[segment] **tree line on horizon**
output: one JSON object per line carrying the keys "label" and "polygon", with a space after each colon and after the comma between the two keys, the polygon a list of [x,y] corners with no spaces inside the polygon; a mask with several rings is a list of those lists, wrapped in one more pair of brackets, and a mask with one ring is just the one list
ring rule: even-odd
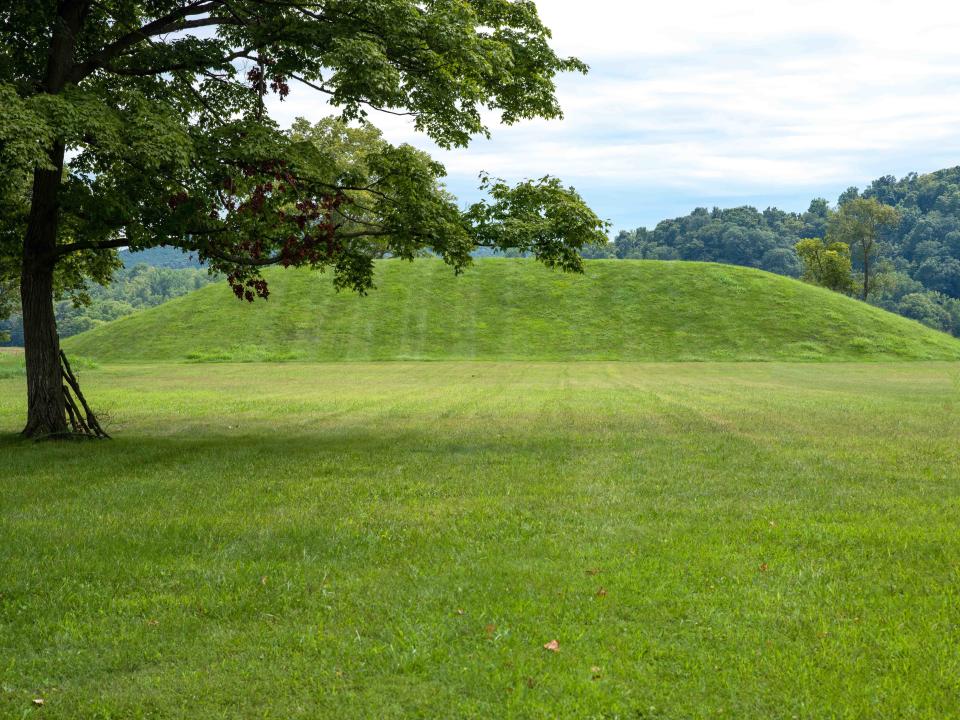
{"label": "tree line on horizon", "polygon": [[[895,211],[895,220],[878,228],[875,247],[867,254],[869,269],[865,301],[960,337],[960,166],[923,175],[912,173],[899,179],[889,175],[875,180],[862,191],[853,186],[840,195],[835,210],[825,198],[814,199],[802,214],[771,207],[761,211],[749,206],[726,209],[697,208],[685,216],[662,221],[653,230],[643,227],[619,233],[607,246],[594,246],[585,251],[585,257],[600,258],[677,260],[717,262],[752,267],[792,277],[812,279],[801,256],[805,240],[820,239],[831,245],[831,221],[843,207],[859,199],[872,200]],[[850,256],[851,284],[841,283],[833,289],[862,297],[864,271],[863,252],[851,252]]]}

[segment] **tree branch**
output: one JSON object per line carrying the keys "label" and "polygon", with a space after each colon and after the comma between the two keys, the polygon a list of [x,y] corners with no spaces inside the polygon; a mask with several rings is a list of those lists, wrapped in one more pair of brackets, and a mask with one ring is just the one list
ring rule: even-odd
{"label": "tree branch", "polygon": [[82,241],[64,245],[58,246],[56,252],[56,257],[59,258],[72,253],[84,250],[101,250],[121,248],[129,245],[129,240],[125,238],[106,241]]}
{"label": "tree branch", "polygon": [[[114,74],[129,76],[148,76],[180,71],[194,71],[209,76],[203,67],[211,63],[203,63],[202,67],[195,62],[183,62],[162,66],[146,68],[142,67],[128,68],[119,68],[105,64],[100,67]],[[251,48],[244,48],[221,58],[217,61],[217,65],[225,65],[233,60],[246,56]]]}
{"label": "tree branch", "polygon": [[[279,264],[284,260],[283,256],[278,254],[264,258],[253,258],[235,255],[204,244],[197,245],[197,250],[210,257],[237,265],[248,267],[264,267]],[[355,239],[363,237],[374,237],[390,235],[390,231],[384,230],[377,231],[359,231],[347,233],[339,233],[334,237],[338,239]]]}
{"label": "tree branch", "polygon": [[[396,111],[377,106],[365,101],[351,98],[354,101],[368,106],[376,111],[401,117],[415,117],[417,113]],[[312,89],[331,96],[335,93],[322,85],[318,85],[296,74],[291,74],[290,77],[299,82]]]}
{"label": "tree branch", "polygon": [[[69,78],[71,83],[78,83],[99,68],[105,67],[108,62],[130,47],[150,37],[168,32],[179,30],[189,17],[210,12],[221,4],[215,0],[196,0],[148,23],[137,29],[122,36],[82,63],[75,66]],[[208,18],[207,25],[192,25],[198,27],[221,24],[227,22],[235,25],[235,21],[224,18]]]}

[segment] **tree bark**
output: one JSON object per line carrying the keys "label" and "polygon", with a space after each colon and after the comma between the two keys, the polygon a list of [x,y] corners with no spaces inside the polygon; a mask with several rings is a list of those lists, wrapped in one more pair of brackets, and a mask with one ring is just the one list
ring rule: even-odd
{"label": "tree bark", "polygon": [[869,288],[869,253],[865,250],[863,258],[864,268],[864,273],[863,294],[862,298],[865,302],[868,296]]}
{"label": "tree bark", "polygon": [[35,169],[30,217],[24,241],[21,280],[21,294],[28,401],[28,419],[22,434],[26,437],[35,438],[68,432],[65,410],[59,356],[60,349],[53,303],[53,287],[59,212],[57,206],[64,152],[63,144],[57,143],[50,154],[54,170]]}

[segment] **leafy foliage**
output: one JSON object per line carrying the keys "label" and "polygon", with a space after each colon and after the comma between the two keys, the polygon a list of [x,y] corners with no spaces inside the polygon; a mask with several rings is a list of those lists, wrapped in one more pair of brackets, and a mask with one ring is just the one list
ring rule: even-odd
{"label": "leafy foliage", "polygon": [[894,208],[880,202],[875,198],[855,197],[840,205],[839,209],[828,219],[827,238],[831,245],[846,244],[850,250],[856,250],[859,258],[862,275],[861,294],[864,300],[868,297],[871,274],[870,262],[877,254],[878,238],[883,229],[895,226],[900,219]]}
{"label": "leafy foliage", "polygon": [[720,262],[748,266],[797,277],[802,273],[802,267],[792,247],[802,238],[823,237],[828,211],[826,201],[814,201],[808,211],[801,215],[770,208],[761,213],[751,207],[709,210],[697,207],[689,216],[663,221],[652,230],[644,228],[620,232],[613,242],[611,250],[618,258],[675,259]]}
{"label": "leafy foliage", "polygon": [[[491,109],[505,124],[532,117],[560,117],[552,80],[557,72],[587,70],[580,60],[556,56],[533,3],[504,0],[432,1],[397,0],[264,3],[260,0],[207,2],[175,0],[43,3],[20,0],[5,8],[0,59],[0,100],[6,111],[0,142],[4,189],[21,191],[33,168],[51,168],[49,148],[61,142],[72,154],[60,194],[60,255],[81,258],[67,274],[70,283],[83,278],[103,279],[115,267],[111,250],[124,245],[139,250],[170,244],[193,252],[229,278],[239,297],[269,294],[258,269],[272,263],[333,269],[336,285],[364,292],[371,286],[371,259],[382,251],[408,259],[427,249],[458,269],[470,263],[470,251],[477,245],[500,248],[511,242],[564,269],[577,270],[576,251],[585,242],[601,241],[604,226],[575,193],[551,179],[513,189],[490,183],[495,199],[462,213],[440,184],[444,168],[410,146],[391,147],[366,120],[371,108],[405,114],[442,146],[465,146],[473,135],[489,133],[481,111]],[[264,112],[265,94],[287,95],[291,83],[303,84],[326,96],[341,113],[312,127],[302,121],[284,132]],[[57,40],[56,26],[71,19],[76,22],[75,48],[56,87],[51,86],[48,46]],[[6,225],[0,253],[15,263],[24,230],[21,222]],[[510,209],[529,213],[537,205],[550,216],[550,227],[524,220],[503,221]]]}
{"label": "leafy foliage", "polygon": [[931,327],[960,336],[960,299],[954,298],[939,292],[927,289],[921,282],[910,277],[905,271],[897,270],[891,262],[887,261],[880,264],[878,273],[874,278],[869,299],[871,303],[919,321]]}
{"label": "leafy foliage", "polygon": [[803,279],[838,292],[846,292],[852,288],[850,249],[846,243],[840,242],[833,242],[826,244],[822,239],[812,238],[799,241],[796,246],[796,252],[804,266]]}

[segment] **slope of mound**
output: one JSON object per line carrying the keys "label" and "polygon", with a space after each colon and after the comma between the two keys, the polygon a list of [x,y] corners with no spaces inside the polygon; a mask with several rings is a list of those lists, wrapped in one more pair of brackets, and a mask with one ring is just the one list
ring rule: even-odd
{"label": "slope of mound", "polygon": [[439,260],[425,259],[410,263],[392,260],[378,262],[375,290],[365,297],[333,291],[329,276],[308,271],[276,270],[268,273],[271,299],[250,304],[237,301],[224,282],[69,339],[64,344],[69,352],[101,361],[209,360],[363,360],[508,359],[553,360],[827,360],[960,359],[960,341],[917,323],[832,292],[758,270],[707,263],[640,261],[590,261],[583,276],[554,272],[530,260],[482,259],[459,278]]}

